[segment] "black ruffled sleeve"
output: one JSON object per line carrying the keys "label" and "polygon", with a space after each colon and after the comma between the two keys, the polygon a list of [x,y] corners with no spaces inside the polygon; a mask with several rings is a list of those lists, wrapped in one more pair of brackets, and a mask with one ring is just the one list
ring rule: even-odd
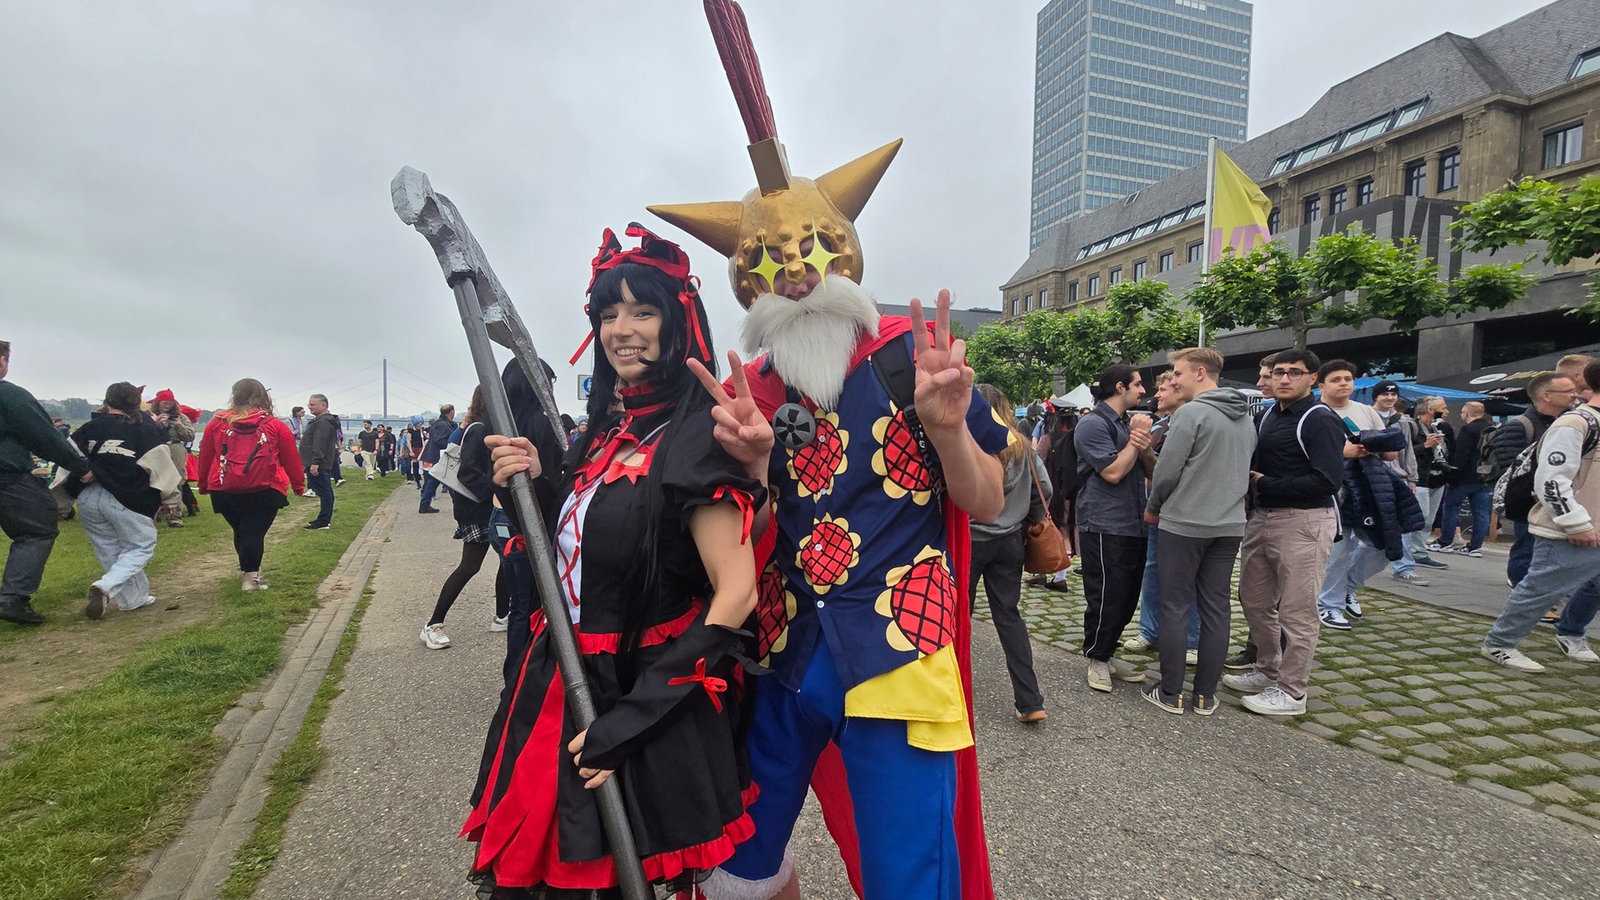
{"label": "black ruffled sleeve", "polygon": [[663,495],[669,508],[677,510],[682,527],[686,528],[695,507],[720,502],[733,502],[739,507],[745,518],[745,534],[748,535],[753,513],[766,500],[766,491],[759,480],[750,476],[743,465],[728,455],[713,435],[713,422],[708,408],[688,411],[671,445],[654,464],[659,467]]}

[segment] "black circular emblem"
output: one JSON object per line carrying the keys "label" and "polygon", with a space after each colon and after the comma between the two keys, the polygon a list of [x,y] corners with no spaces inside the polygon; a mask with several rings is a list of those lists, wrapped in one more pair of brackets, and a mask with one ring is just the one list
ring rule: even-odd
{"label": "black circular emblem", "polygon": [[783,404],[775,413],[771,422],[776,440],[785,447],[793,450],[807,446],[815,439],[817,432],[816,422],[812,414],[802,406],[793,402]]}
{"label": "black circular emblem", "polygon": [[1548,454],[1547,461],[1550,465],[1557,466],[1564,464],[1566,461],[1566,457],[1564,453],[1560,451],[1555,451]]}

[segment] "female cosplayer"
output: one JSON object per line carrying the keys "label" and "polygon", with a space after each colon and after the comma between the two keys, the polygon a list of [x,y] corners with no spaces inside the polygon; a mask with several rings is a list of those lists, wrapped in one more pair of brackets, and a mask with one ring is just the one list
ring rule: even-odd
{"label": "female cosplayer", "polygon": [[[599,715],[584,734],[571,723],[540,610],[533,613],[533,640],[491,726],[483,769],[464,833],[479,844],[473,870],[503,898],[579,896],[617,884],[592,790],[610,777],[619,779],[647,879],[684,887],[727,858],[752,829],[744,808],[754,799],[742,748],[739,694],[747,634],[738,630],[754,608],[755,571],[748,541],[752,511],[765,498],[762,480],[726,454],[713,436],[712,399],[685,361],[714,367],[709,329],[684,252],[633,224],[626,233],[641,240],[640,248],[624,251],[608,228],[594,262],[587,309],[595,346],[589,429],[567,454],[552,528],[559,580]],[[514,471],[539,469],[527,441],[493,436],[496,484],[504,486]],[[623,401],[621,414],[609,410],[615,393]]]}

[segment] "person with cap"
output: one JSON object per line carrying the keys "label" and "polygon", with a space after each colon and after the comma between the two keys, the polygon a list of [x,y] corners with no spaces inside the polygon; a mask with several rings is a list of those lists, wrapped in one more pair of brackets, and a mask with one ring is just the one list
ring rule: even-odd
{"label": "person with cap", "polygon": [[0,620],[26,625],[39,625],[46,620],[31,606],[31,598],[39,589],[44,569],[58,533],[58,508],[43,480],[33,474],[36,455],[65,469],[68,481],[90,478],[88,464],[69,439],[53,426],[48,414],[31,393],[7,379],[11,357],[11,343],[0,339],[0,528],[12,542],[0,582]]}
{"label": "person with cap", "polygon": [[77,499],[80,520],[104,575],[90,585],[85,613],[89,619],[101,619],[110,606],[127,612],[153,604],[144,570],[156,550],[158,532],[153,518],[181,514],[180,474],[167,447],[169,431],[143,413],[140,388],[124,381],[108,386],[101,409],[73,433],[72,440],[88,458],[93,481],[82,488]]}

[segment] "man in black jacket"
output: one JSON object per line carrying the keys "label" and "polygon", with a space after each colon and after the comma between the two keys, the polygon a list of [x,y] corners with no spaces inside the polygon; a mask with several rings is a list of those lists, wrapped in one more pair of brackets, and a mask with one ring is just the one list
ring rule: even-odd
{"label": "man in black jacket", "polygon": [[328,411],[329,405],[325,395],[313,393],[307,401],[311,417],[304,426],[299,453],[307,465],[309,486],[319,499],[320,504],[318,516],[306,526],[306,530],[325,530],[329,528],[334,507],[333,479],[340,450],[338,442],[339,421]]}
{"label": "man in black jacket", "polygon": [[82,478],[89,466],[64,435],[53,426],[49,416],[30,392],[5,380],[9,370],[10,342],[0,340],[0,528],[12,541],[0,586],[0,619],[23,625],[39,625],[45,620],[31,605],[31,596],[37,591],[58,531],[58,509],[42,479],[33,474],[35,454],[66,469],[70,479]]}
{"label": "man in black jacket", "polygon": [[1289,716],[1303,714],[1310,669],[1319,637],[1317,598],[1337,527],[1334,498],[1342,481],[1344,457],[1365,452],[1346,441],[1344,426],[1337,415],[1312,396],[1320,360],[1308,351],[1286,350],[1273,357],[1271,373],[1276,404],[1263,416],[1251,467],[1252,506],[1243,541],[1238,595],[1258,654],[1255,666],[1243,673],[1223,676],[1224,686],[1247,694],[1242,701],[1247,709],[1262,715]]}
{"label": "man in black jacket", "polygon": [[419,513],[436,513],[440,511],[432,505],[440,482],[427,473],[439,460],[455,428],[453,404],[445,404],[440,407],[440,416],[429,426],[420,461],[424,473],[419,504]]}

